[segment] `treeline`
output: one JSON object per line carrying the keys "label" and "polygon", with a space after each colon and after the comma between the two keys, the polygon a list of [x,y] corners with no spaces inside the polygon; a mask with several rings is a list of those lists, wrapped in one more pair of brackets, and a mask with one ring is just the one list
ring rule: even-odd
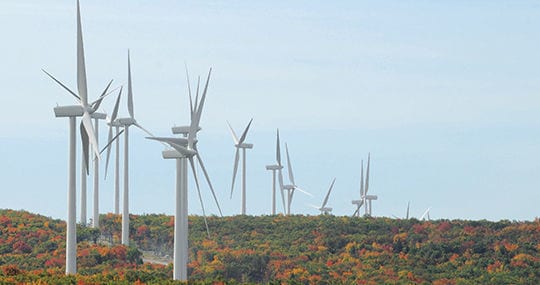
{"label": "treeline", "polygon": [[[216,282],[238,283],[363,284],[540,284],[540,221],[529,222],[440,220],[436,221],[401,220],[382,218],[360,218],[325,216],[260,216],[208,217],[211,237],[207,237],[202,217],[193,216],[189,218],[190,231],[189,236],[190,248],[189,279],[209,284]],[[96,232],[87,232],[79,245],[78,258],[79,276],[63,277],[64,237],[65,225],[62,221],[54,220],[20,211],[0,210],[0,281],[29,279],[33,280],[40,275],[68,282],[73,279],[83,283],[131,282],[138,281],[145,283],[164,282],[172,277],[172,266],[140,264],[140,251],[117,245],[120,237],[120,217],[112,214],[102,215],[100,234],[115,245],[94,244]],[[138,248],[172,256],[173,234],[173,218],[165,215],[132,215],[130,233],[131,241]],[[48,261],[52,258],[59,258],[56,263]],[[42,230],[38,236],[29,233]]]}

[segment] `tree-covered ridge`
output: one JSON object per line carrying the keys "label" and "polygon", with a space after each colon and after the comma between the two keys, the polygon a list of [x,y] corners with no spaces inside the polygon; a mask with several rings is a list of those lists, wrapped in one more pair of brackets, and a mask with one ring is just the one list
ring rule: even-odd
{"label": "tree-covered ridge", "polygon": [[107,245],[96,243],[100,235],[100,230],[78,226],[77,233],[78,246],[77,255],[78,276],[65,277],[65,232],[66,226],[64,221],[49,218],[24,211],[4,210],[0,209],[0,284],[9,284],[30,283],[39,280],[46,283],[38,284],[58,284],[64,281],[71,285],[73,280],[91,284],[99,284],[110,281],[135,281],[139,279],[138,275],[144,275],[146,271],[166,279],[171,270],[163,266],[143,265],[140,252],[134,247],[129,248],[121,245]]}
{"label": "tree-covered ridge", "polygon": [[[208,217],[211,237],[207,237],[202,217],[190,216],[190,228],[190,280],[206,283],[221,281],[245,283],[358,284],[540,284],[540,221],[529,222],[440,220],[436,221],[400,220],[381,218],[359,218],[328,216],[258,216]],[[82,227],[78,252],[78,276],[63,277],[65,222],[19,211],[0,210],[0,284],[5,281],[60,280],[69,283],[74,280],[84,283],[94,284],[141,281],[146,283],[165,282],[172,284],[171,266],[139,265],[139,251],[114,244],[120,237],[120,217],[112,214],[101,215],[101,243],[94,244],[95,232]],[[153,214],[149,215],[131,215],[130,238],[138,248],[172,256],[173,232],[173,217]]]}
{"label": "tree-covered ridge", "polygon": [[[192,279],[233,279],[240,282],[260,282],[296,280],[302,283],[317,283],[322,282],[379,284],[384,282],[411,284],[433,283],[446,284],[463,283],[520,284],[540,284],[540,221],[528,222],[440,220],[436,221],[400,220],[384,218],[359,218],[327,216],[258,216],[210,217],[211,239],[207,239],[202,217],[190,217],[190,275]],[[161,215],[134,216],[131,237],[143,250],[155,250],[172,254],[172,232],[173,218]]]}

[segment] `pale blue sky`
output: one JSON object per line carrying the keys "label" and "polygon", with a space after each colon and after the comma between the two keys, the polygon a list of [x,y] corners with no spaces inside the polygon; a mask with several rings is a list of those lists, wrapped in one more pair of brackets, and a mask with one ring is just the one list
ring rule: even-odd
{"label": "pale blue sky", "polygon": [[[254,122],[247,141],[256,145],[248,154],[248,214],[269,214],[271,174],[263,168],[274,161],[275,128],[280,127],[283,141],[289,143],[296,181],[316,197],[295,194],[294,213],[317,214],[308,204],[320,204],[333,177],[338,177],[329,204],[337,215],[351,215],[354,209],[349,200],[358,198],[360,160],[372,152],[371,192],[380,198],[372,204],[375,216],[403,215],[410,199],[412,216],[420,216],[428,206],[434,218],[531,220],[539,216],[540,132],[540,4],[536,1],[345,1],[270,1],[85,1],[81,4],[90,98],[96,98],[109,79],[115,79],[115,85],[126,83],[126,49],[131,49],[136,120],[159,135],[168,135],[170,126],[186,124],[188,117],[184,62],[188,63],[192,75],[205,74],[209,66],[214,67],[199,144],[226,215],[239,213],[239,187],[231,201],[229,195],[234,149],[224,120],[229,120],[238,131],[254,116]],[[0,2],[0,106],[0,147],[2,182],[0,208],[24,209],[55,217],[65,218],[68,120],[54,118],[52,107],[74,103],[73,99],[40,71],[43,67],[75,89],[75,75],[75,0],[35,1],[6,0]],[[145,140],[143,132],[131,131],[131,208],[134,213],[173,213],[174,163],[160,159],[161,145]],[[100,204],[102,212],[112,211],[112,178],[102,183]],[[190,194],[190,214],[201,212],[193,190]],[[217,213],[206,188],[202,189],[210,212]],[[105,101],[103,110],[111,112],[113,99]],[[106,139],[106,127],[101,125],[101,142]],[[123,100],[120,114],[127,114]]]}

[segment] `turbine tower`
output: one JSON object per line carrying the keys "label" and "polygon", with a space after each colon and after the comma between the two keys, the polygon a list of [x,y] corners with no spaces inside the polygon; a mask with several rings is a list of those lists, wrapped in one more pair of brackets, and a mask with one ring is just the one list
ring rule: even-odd
{"label": "turbine tower", "polygon": [[286,211],[287,215],[290,215],[290,210],[295,190],[297,190],[301,192],[310,196],[312,196],[311,194],[299,188],[295,182],[291,163],[287,144],[285,144],[286,146],[287,165],[288,169],[289,183],[291,184],[283,185],[282,188],[283,189],[287,191],[287,204]]}
{"label": "turbine tower", "polygon": [[329,197],[334,185],[336,178],[334,178],[331,184],[323,202],[321,206],[322,207],[318,207],[318,210],[321,211],[321,214],[329,214],[332,210],[332,208],[330,207],[326,207]]}
{"label": "turbine tower", "polygon": [[144,131],[151,136],[154,135],[144,128],[135,120],[134,115],[132,84],[131,73],[130,54],[128,49],[128,97],[127,102],[128,110],[130,117],[126,118],[120,118],[116,119],[117,123],[124,128],[124,181],[123,198],[122,221],[122,245],[129,245],[129,127],[133,125]]}
{"label": "turbine tower", "polygon": [[187,281],[188,245],[188,228],[187,165],[189,159],[197,189],[198,194],[208,235],[209,234],[204,205],[201,194],[193,157],[196,156],[208,182],[218,208],[221,215],[221,210],[210,182],[208,175],[196,146],[197,141],[196,137],[197,133],[200,129],[199,125],[206,96],[211,70],[210,68],[205,88],[199,103],[198,100],[198,90],[195,102],[195,106],[193,105],[188,81],[188,87],[190,100],[191,122],[189,127],[173,127],[173,133],[185,135],[181,138],[149,137],[146,138],[166,143],[171,146],[173,150],[165,150],[162,154],[164,159],[176,159],[176,197],[174,231],[174,235],[173,280]]}
{"label": "turbine tower", "polygon": [[80,10],[79,0],[77,3],[77,83],[78,95],[67,87],[61,82],[45,71],[51,78],[65,89],[78,100],[80,104],[68,106],[59,106],[54,108],[55,117],[69,117],[69,139],[68,182],[67,205],[68,211],[66,225],[66,275],[72,274],[76,274],[76,216],[76,155],[76,138],[75,134],[76,128],[76,117],[82,117],[80,129],[83,145],[84,156],[86,157],[86,162],[88,162],[89,153],[88,149],[89,143],[92,147],[96,158],[99,159],[99,151],[91,119],[91,113],[95,112],[101,102],[101,98],[91,104],[88,103],[88,96],[85,65]]}
{"label": "turbine tower", "polygon": [[242,185],[241,202],[242,200],[241,207],[241,214],[246,216],[246,149],[253,149],[253,144],[244,143],[245,139],[246,139],[247,133],[253,120],[252,118],[248,124],[239,140],[230,124],[227,122],[236,147],[235,160],[233,174],[232,178],[231,193],[230,195],[232,200],[232,196],[234,188],[235,180],[237,172],[240,153],[239,152],[242,148]]}
{"label": "turbine tower", "polygon": [[[121,140],[117,139],[122,132],[120,129],[122,125],[116,120],[122,91],[121,87],[111,116],[108,120],[109,129],[107,150],[106,161],[105,174],[104,178],[106,179],[107,175],[110,156],[111,148],[112,141],[115,140],[115,158],[114,181],[114,214],[119,215],[120,183],[120,176],[119,172],[120,164],[120,141]],[[115,129],[115,137],[113,140],[113,126]]]}
{"label": "turbine tower", "polygon": [[[278,164],[268,165],[267,164],[266,169],[272,171],[272,215],[276,215],[276,171],[280,172],[283,167],[280,162],[281,161],[280,154],[280,153],[279,130],[278,128],[277,132],[276,153],[276,163]],[[280,185],[281,195],[283,200],[283,193],[281,187],[281,183]]]}

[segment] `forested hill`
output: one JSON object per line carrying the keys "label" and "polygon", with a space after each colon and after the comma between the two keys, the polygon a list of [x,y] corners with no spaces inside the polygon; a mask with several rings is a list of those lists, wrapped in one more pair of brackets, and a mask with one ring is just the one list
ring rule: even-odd
{"label": "forested hill", "polygon": [[[207,237],[202,217],[190,217],[190,279],[209,282],[217,280],[243,283],[280,282],[308,284],[332,283],[343,284],[540,284],[540,221],[528,222],[449,221],[441,220],[436,221],[400,220],[381,218],[360,218],[325,216],[235,216],[235,217],[208,217],[211,237]],[[31,280],[40,274],[48,278],[69,279],[61,276],[64,240],[64,223],[24,212],[0,210],[0,280]],[[94,245],[95,233],[84,229],[85,239],[79,246],[79,271],[81,276],[71,277],[83,282],[126,281],[157,282],[171,278],[171,266],[141,265],[138,251],[117,245],[109,246],[109,242],[116,243],[120,235],[120,217],[109,214],[101,216],[101,239]],[[171,255],[173,218],[162,215],[132,216],[131,238],[139,249],[160,252],[164,255]],[[32,228],[31,232],[46,231],[33,240],[26,228]],[[110,254],[120,248],[124,249],[125,255]],[[80,255],[86,249],[91,260]],[[57,258],[56,262],[48,262],[47,258]]]}

